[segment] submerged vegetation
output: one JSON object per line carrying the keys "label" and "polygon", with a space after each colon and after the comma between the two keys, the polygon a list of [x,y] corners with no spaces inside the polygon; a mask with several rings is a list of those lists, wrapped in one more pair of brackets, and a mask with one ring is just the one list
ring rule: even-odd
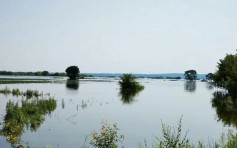
{"label": "submerged vegetation", "polygon": [[139,91],[144,89],[144,86],[140,84],[140,83],[136,81],[136,77],[135,77],[131,74],[124,74],[122,75],[124,76],[120,77],[120,81],[119,82],[120,88],[121,90],[125,90],[126,89]]}
{"label": "submerged vegetation", "polygon": [[[50,97],[47,99],[39,99],[38,96],[42,96],[43,93],[38,93],[38,91],[30,90],[25,91],[27,92],[22,92],[18,89],[15,89],[11,90],[7,88],[3,89],[5,90],[0,90],[1,93],[6,93],[18,96],[19,95],[23,96],[23,98],[21,102],[17,102],[9,101],[6,105],[6,114],[4,117],[4,122],[2,128],[1,130],[0,128],[0,134],[6,137],[7,141],[12,144],[13,148],[19,141],[20,143],[20,137],[24,131],[24,128],[30,129],[31,131],[35,131],[38,129],[45,119],[44,115],[49,114],[56,109],[57,104],[55,99]],[[33,98],[34,99],[29,99],[29,98]]]}
{"label": "submerged vegetation", "polygon": [[124,103],[129,103],[133,102],[134,98],[138,93],[144,89],[144,86],[140,84],[140,83],[136,81],[136,77],[135,77],[131,74],[125,74],[121,77],[120,78],[119,84],[120,86],[120,93],[119,93],[121,97],[121,99],[123,102]]}
{"label": "submerged vegetation", "polygon": [[34,90],[28,89],[24,92],[20,91],[17,87],[17,89],[13,89],[11,90],[6,87],[5,89],[0,89],[0,93],[5,94],[5,95],[12,94],[14,96],[26,96],[27,99],[29,99],[34,97],[39,98],[37,97],[42,96],[44,95],[43,92],[41,93],[40,94],[38,90]]}
{"label": "submerged vegetation", "polygon": [[2,135],[6,137],[7,141],[11,143],[11,144],[15,144],[19,142],[21,134],[24,132],[24,127],[30,128],[31,131],[36,131],[44,120],[44,115],[49,114],[54,110],[56,109],[56,102],[57,101],[52,98],[50,98],[46,100],[33,99],[35,100],[23,100],[20,105],[19,103],[15,103],[11,101],[8,102],[6,106],[6,114],[4,118],[4,122],[3,127],[0,131]]}

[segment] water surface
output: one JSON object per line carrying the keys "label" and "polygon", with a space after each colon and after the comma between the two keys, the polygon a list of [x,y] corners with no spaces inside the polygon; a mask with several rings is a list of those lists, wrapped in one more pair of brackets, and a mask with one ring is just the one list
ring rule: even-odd
{"label": "water surface", "polygon": [[[57,106],[55,110],[49,114],[44,115],[45,120],[36,131],[32,131],[26,128],[21,136],[21,142],[27,142],[30,146],[41,147],[48,145],[55,148],[60,147],[62,148],[89,147],[90,134],[93,130],[98,131],[101,126],[101,121],[105,120],[117,122],[121,133],[125,135],[125,139],[123,145],[128,148],[137,147],[138,142],[142,142],[145,138],[150,143],[155,140],[154,135],[161,137],[161,121],[172,126],[177,126],[178,121],[183,115],[183,131],[188,131],[188,136],[194,144],[201,140],[207,143],[208,141],[217,140],[221,134],[229,129],[233,129],[237,125],[235,120],[227,120],[236,118],[235,114],[229,114],[228,109],[213,101],[213,93],[217,90],[206,83],[200,82],[189,83],[184,81],[175,81],[148,79],[138,79],[145,86],[144,90],[133,96],[128,100],[124,100],[121,95],[118,84],[118,80],[112,79],[103,79],[101,80],[80,80],[79,83],[70,83],[66,80],[61,83],[37,84],[18,84],[0,85],[0,89],[7,87],[12,89],[17,88],[23,91],[29,89],[36,89],[50,94],[57,102]],[[10,95],[6,96],[0,93],[0,123],[3,123],[6,105],[9,100],[19,101],[23,98]],[[7,148],[11,146],[4,136],[0,136],[0,145]],[[3,124],[0,127],[2,128]]]}

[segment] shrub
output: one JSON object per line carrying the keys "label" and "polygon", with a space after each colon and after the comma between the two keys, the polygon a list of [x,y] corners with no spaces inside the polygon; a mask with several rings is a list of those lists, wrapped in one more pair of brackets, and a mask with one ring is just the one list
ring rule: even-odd
{"label": "shrub", "polygon": [[102,121],[102,127],[99,133],[95,132],[94,132],[91,134],[93,139],[90,142],[91,145],[97,148],[118,148],[117,142],[123,142],[121,141],[125,138],[124,137],[123,135],[118,136],[118,132],[119,130],[116,123],[110,124],[106,121]]}

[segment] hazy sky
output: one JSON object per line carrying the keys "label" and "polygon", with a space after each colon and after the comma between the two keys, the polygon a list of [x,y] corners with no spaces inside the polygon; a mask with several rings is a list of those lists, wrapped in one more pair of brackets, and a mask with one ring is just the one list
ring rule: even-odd
{"label": "hazy sky", "polygon": [[137,73],[164,73],[183,72],[189,69],[194,69],[199,73],[215,72],[217,63],[220,59],[225,57],[226,53],[236,53],[237,43],[237,0],[0,0],[0,70],[21,71],[28,71],[47,70],[51,72],[57,71],[62,72],[70,65],[77,65],[81,72],[103,72],[122,73],[126,72]]}

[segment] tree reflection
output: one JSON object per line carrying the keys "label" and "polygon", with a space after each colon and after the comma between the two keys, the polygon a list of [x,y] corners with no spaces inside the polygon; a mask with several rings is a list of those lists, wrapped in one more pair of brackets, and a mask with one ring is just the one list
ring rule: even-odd
{"label": "tree reflection", "polygon": [[77,90],[79,87],[79,81],[77,80],[70,80],[68,79],[66,83],[66,87],[71,90]]}
{"label": "tree reflection", "polygon": [[207,82],[206,84],[206,88],[209,90],[213,90],[214,88],[214,84],[211,82]]}
{"label": "tree reflection", "polygon": [[196,81],[185,81],[184,86],[185,90],[188,92],[195,92],[196,90]]}
{"label": "tree reflection", "polygon": [[224,122],[222,123],[225,125],[229,125],[227,126],[233,125],[231,126],[237,127],[237,101],[236,96],[230,96],[227,94],[223,92],[218,91],[213,93],[213,97],[214,97],[211,102],[212,102],[212,107],[215,108],[217,116],[218,116],[218,121]]}
{"label": "tree reflection", "polygon": [[135,99],[135,97],[143,90],[129,89],[120,89],[119,95],[121,96],[121,101],[125,104],[131,104]]}
{"label": "tree reflection", "polygon": [[4,118],[4,121],[3,126],[0,130],[1,135],[5,136],[8,142],[12,144],[13,146],[19,142],[20,141],[20,137],[23,133],[24,131],[24,127],[31,130],[32,131],[36,131],[44,121],[45,120],[44,115],[49,114],[56,109],[57,103],[56,105],[56,100],[52,98],[50,98],[46,100],[44,99],[31,99],[33,100],[26,99],[21,101],[21,104],[12,102],[13,101],[9,101],[6,106],[6,114]]}

